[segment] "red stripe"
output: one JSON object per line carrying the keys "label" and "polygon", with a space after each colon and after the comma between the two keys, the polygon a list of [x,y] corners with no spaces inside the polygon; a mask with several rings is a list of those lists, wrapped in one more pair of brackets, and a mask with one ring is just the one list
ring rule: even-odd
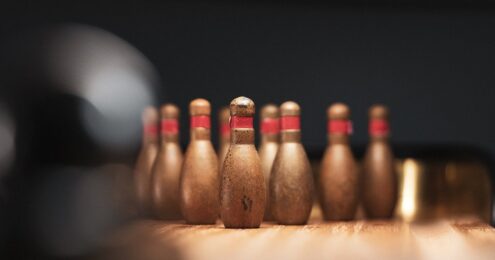
{"label": "red stripe", "polygon": [[327,129],[328,133],[333,134],[335,133],[340,134],[352,134],[353,130],[352,126],[352,122],[349,120],[329,120],[328,122]]}
{"label": "red stripe", "polygon": [[210,116],[203,115],[201,116],[191,116],[190,119],[190,128],[198,128],[200,127],[209,129],[211,127],[210,122]]}
{"label": "red stripe", "polygon": [[158,131],[158,129],[157,125],[153,124],[146,124],[148,125],[144,125],[144,129],[143,130],[145,135],[157,135]]}
{"label": "red stripe", "polygon": [[237,128],[253,128],[253,117],[246,117],[232,116],[230,119],[230,126],[232,129]]}
{"label": "red stripe", "polygon": [[265,119],[261,120],[260,128],[260,132],[263,134],[275,134],[279,133],[280,129],[280,120],[277,118],[263,118]]}
{"label": "red stripe", "polygon": [[300,116],[282,116],[280,120],[280,129],[283,130],[300,130]]}
{"label": "red stripe", "polygon": [[369,134],[372,135],[384,135],[389,133],[389,129],[390,130],[388,121],[381,119],[374,119],[369,122]]}
{"label": "red stripe", "polygon": [[221,136],[229,136],[230,134],[230,127],[228,123],[222,123],[220,126],[220,132]]}
{"label": "red stripe", "polygon": [[161,124],[161,133],[164,134],[177,134],[179,131],[179,124],[177,119],[162,119]]}

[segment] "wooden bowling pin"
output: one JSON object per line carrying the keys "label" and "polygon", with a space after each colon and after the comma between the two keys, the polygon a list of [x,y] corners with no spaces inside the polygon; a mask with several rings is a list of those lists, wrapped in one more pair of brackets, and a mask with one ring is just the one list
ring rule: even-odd
{"label": "wooden bowling pin", "polygon": [[229,107],[224,107],[219,111],[218,115],[219,123],[219,145],[218,150],[219,168],[221,171],[223,164],[223,162],[228,151],[230,144],[230,124],[229,126],[230,112]]}
{"label": "wooden bowling pin", "polygon": [[155,217],[159,219],[181,219],[181,215],[179,203],[179,184],[181,167],[183,158],[182,151],[179,144],[179,125],[178,121],[179,115],[179,111],[178,107],[172,104],[167,104],[161,107],[161,144],[153,167],[152,176],[152,206]]}
{"label": "wooden bowling pin", "polygon": [[221,199],[221,218],[226,228],[258,228],[263,220],[266,197],[265,184],[260,160],[254,144],[254,139],[253,118],[255,111],[255,104],[251,99],[244,97],[238,97],[230,102],[230,110],[231,144],[223,165],[222,172]]}
{"label": "wooden bowling pin", "polygon": [[321,166],[320,178],[319,182],[320,186],[320,202],[325,220],[351,220],[354,218],[359,201],[359,174],[356,163],[349,145],[349,136],[352,131],[352,125],[350,119],[350,110],[345,104],[337,103],[328,108],[327,112],[328,120],[327,128],[329,143],[324,154]]}
{"label": "wooden bowling pin", "polygon": [[150,185],[152,172],[152,167],[159,149],[158,144],[158,113],[155,107],[147,107],[143,112],[142,118],[143,124],[143,133],[142,146],[136,163],[134,176],[135,180],[135,184],[136,200],[140,215],[145,216],[150,215],[151,199]]}
{"label": "wooden bowling pin", "polygon": [[279,224],[292,225],[299,225],[307,223],[312,208],[313,202],[314,182],[310,164],[303,146],[301,143],[300,118],[300,109],[299,104],[289,101],[282,104],[280,109],[281,117],[281,142],[273,166],[270,181],[270,208],[275,219]]}
{"label": "wooden bowling pin", "polygon": [[264,220],[269,221],[273,220],[271,213],[270,207],[269,190],[269,184],[272,167],[279,145],[279,133],[280,129],[279,122],[279,108],[275,105],[269,104],[262,107],[261,111],[260,122],[260,131],[261,141],[258,149],[261,162],[262,169],[265,181],[267,199],[266,197],[266,204],[264,216]]}
{"label": "wooden bowling pin", "polygon": [[204,99],[196,99],[191,102],[189,107],[190,117],[190,141],[185,154],[181,172],[180,185],[180,203],[182,215],[188,224],[215,224],[219,211],[219,181],[218,160],[210,139],[210,116],[211,112],[210,103]]}
{"label": "wooden bowling pin", "polygon": [[394,157],[389,142],[389,136],[388,109],[382,105],[373,105],[369,111],[369,129],[370,141],[365,154],[363,166],[363,195],[362,200],[367,218],[390,218],[394,211],[397,199],[397,178],[394,165]]}

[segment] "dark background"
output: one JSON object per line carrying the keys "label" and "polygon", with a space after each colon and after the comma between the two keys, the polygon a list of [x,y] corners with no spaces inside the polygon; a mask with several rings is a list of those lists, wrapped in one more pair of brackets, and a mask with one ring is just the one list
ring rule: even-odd
{"label": "dark background", "polygon": [[313,1],[263,1],[231,2],[225,1],[177,2],[155,1],[146,3],[121,1],[117,3],[76,1],[33,2],[21,1],[4,5],[0,10],[0,43],[33,29],[67,22],[89,24],[110,31],[136,47],[154,64],[161,78],[158,100],[176,102],[184,111],[192,98],[201,97],[209,99],[215,108],[227,104],[233,97],[244,95],[252,98],[259,107],[266,102],[280,103],[289,99],[299,102],[303,110],[303,140],[308,149],[320,149],[325,143],[325,108],[334,101],[348,102],[353,112],[354,128],[353,144],[361,145],[367,141],[367,107],[376,102],[381,102],[391,107],[392,115],[393,139],[396,144],[455,144],[472,146],[495,154],[494,91],[495,77],[493,70],[495,59],[495,11],[488,1],[335,1],[328,3]]}
{"label": "dark background", "polygon": [[[54,92],[50,82],[40,81],[34,65],[13,69],[15,63],[31,64],[22,51],[23,39],[44,29],[65,24],[84,24],[101,28],[118,36],[132,45],[150,60],[159,76],[159,84],[155,87],[157,103],[173,102],[179,105],[183,112],[181,120],[182,144],[187,145],[187,105],[193,98],[202,97],[211,101],[215,111],[240,95],[251,97],[259,107],[269,102],[280,103],[292,99],[301,104],[303,141],[310,156],[319,158],[326,143],[326,107],[337,100],[349,104],[354,124],[353,148],[359,158],[367,141],[367,108],[378,101],[391,108],[392,141],[398,156],[418,155],[417,150],[433,158],[453,154],[468,154],[482,159],[492,168],[495,151],[495,72],[495,7],[488,1],[404,1],[235,1],[153,1],[144,3],[140,1],[21,1],[0,3],[0,102],[15,105],[10,108],[16,122],[16,161],[0,187],[0,218],[0,240],[13,234],[15,239],[7,239],[13,249],[32,256],[44,252],[38,241],[31,241],[31,230],[26,226],[36,192],[31,192],[53,173],[44,169],[56,165],[92,167],[110,162],[133,165],[139,147],[137,143],[130,152],[109,154],[94,143],[81,128],[81,124],[76,117],[79,98]],[[63,222],[71,202],[57,195],[60,201],[46,200],[57,208],[53,223],[61,228],[78,226]],[[55,185],[65,194],[87,173],[82,170],[69,175],[67,182]],[[25,245],[34,244],[39,251],[27,253],[23,250]],[[214,117],[213,141],[217,140],[216,121]],[[21,88],[18,82],[40,88]],[[136,124],[140,124],[140,117],[135,117]],[[67,237],[74,237],[68,230]],[[73,244],[81,244],[77,239]]]}

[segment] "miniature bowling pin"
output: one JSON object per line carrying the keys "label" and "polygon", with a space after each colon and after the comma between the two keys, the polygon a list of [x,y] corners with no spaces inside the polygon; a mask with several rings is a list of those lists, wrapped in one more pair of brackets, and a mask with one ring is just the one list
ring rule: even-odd
{"label": "miniature bowling pin", "polygon": [[266,197],[265,184],[260,160],[254,144],[254,139],[253,118],[255,111],[255,104],[251,99],[244,97],[237,97],[230,104],[230,110],[231,144],[223,165],[222,172],[221,199],[221,218],[226,228],[258,228],[262,222],[264,214]]}
{"label": "miniature bowling pin", "polygon": [[289,101],[282,104],[280,109],[281,117],[281,142],[272,169],[270,183],[270,208],[275,219],[279,224],[292,225],[301,225],[307,223],[312,208],[313,202],[314,183],[310,164],[305,151],[301,143],[300,116],[300,109],[299,104]]}
{"label": "miniature bowling pin", "polygon": [[230,112],[229,107],[224,107],[219,111],[218,115],[219,123],[219,144],[218,151],[219,167],[220,171],[221,171],[223,164],[223,162],[228,151],[230,144],[230,124],[229,126]]}
{"label": "miniature bowling pin", "polygon": [[261,162],[262,169],[265,181],[267,199],[266,197],[266,204],[264,216],[264,220],[269,221],[273,220],[271,213],[270,207],[269,190],[269,184],[272,167],[279,145],[279,133],[280,129],[279,122],[279,108],[273,104],[269,104],[262,107],[261,111],[260,122],[260,129],[261,141],[258,149]]}
{"label": "miniature bowling pin", "polygon": [[180,205],[182,214],[187,223],[192,224],[214,224],[218,218],[219,208],[219,182],[218,159],[210,140],[211,136],[210,127],[210,116],[211,112],[210,103],[204,99],[196,99],[191,102],[189,107],[190,117],[190,141],[185,153],[180,180]]}
{"label": "miniature bowling pin", "polygon": [[143,124],[143,134],[142,145],[136,164],[134,176],[135,180],[135,184],[136,200],[140,215],[146,216],[150,214],[151,200],[151,194],[150,187],[152,171],[152,167],[159,149],[158,144],[158,113],[155,107],[147,107],[143,112],[142,118]]}
{"label": "miniature bowling pin", "polygon": [[359,201],[359,174],[356,163],[349,145],[349,136],[352,131],[352,125],[350,119],[350,110],[345,104],[337,103],[329,107],[327,111],[328,121],[327,127],[329,143],[324,154],[321,166],[320,179],[320,201],[325,220],[351,220],[354,218]]}
{"label": "miniature bowling pin", "polygon": [[389,136],[388,109],[382,105],[373,105],[369,111],[369,129],[370,141],[365,154],[363,168],[363,195],[362,200],[367,218],[390,218],[394,211],[397,199],[397,178],[394,166],[394,157],[389,142]]}
{"label": "miniature bowling pin", "polygon": [[179,115],[179,111],[178,107],[172,104],[167,104],[161,107],[161,144],[152,171],[152,206],[155,217],[162,219],[181,219],[181,215],[179,203],[179,184],[181,167],[183,158],[182,151],[179,144],[179,125],[178,121]]}

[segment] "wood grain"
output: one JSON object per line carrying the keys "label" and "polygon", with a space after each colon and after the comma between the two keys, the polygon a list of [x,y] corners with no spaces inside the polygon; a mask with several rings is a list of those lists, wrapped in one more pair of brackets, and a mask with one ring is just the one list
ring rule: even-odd
{"label": "wood grain", "polygon": [[183,223],[162,222],[150,220],[138,221],[115,233],[105,246],[102,255],[106,257],[125,259],[450,259],[495,259],[495,229],[475,219],[447,220],[430,223],[411,224],[398,221],[360,221],[338,222],[321,222],[313,218],[307,226],[283,226],[264,222],[259,229],[225,229],[221,223],[214,225],[187,225]]}

